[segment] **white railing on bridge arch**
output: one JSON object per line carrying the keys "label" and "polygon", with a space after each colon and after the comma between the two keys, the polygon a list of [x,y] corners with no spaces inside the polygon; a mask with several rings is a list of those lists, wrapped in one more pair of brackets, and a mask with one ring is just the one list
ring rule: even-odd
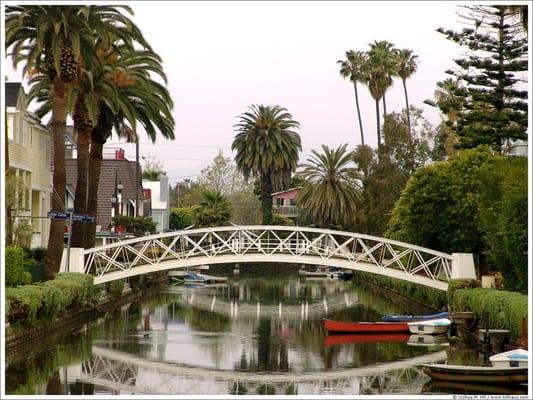
{"label": "white railing on bridge arch", "polygon": [[176,231],[130,239],[91,249],[71,249],[69,271],[83,272],[95,276],[95,284],[163,270],[185,268],[202,265],[241,263],[259,263],[270,262],[330,266],[379,274],[409,281],[446,291],[450,279],[463,278],[476,278],[472,255],[460,253],[448,254],[406,243],[357,233],[293,226],[226,226],[220,227]]}

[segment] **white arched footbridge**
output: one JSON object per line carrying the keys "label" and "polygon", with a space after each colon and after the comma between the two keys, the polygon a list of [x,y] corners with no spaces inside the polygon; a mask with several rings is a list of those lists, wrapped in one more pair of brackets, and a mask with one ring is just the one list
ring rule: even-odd
{"label": "white arched footbridge", "polygon": [[158,271],[206,265],[240,263],[280,263],[322,265],[378,274],[400,279],[446,291],[450,279],[465,278],[476,278],[472,255],[463,253],[448,254],[406,243],[357,233],[293,226],[227,226],[219,227],[176,231],[131,239],[91,249],[71,249],[69,271],[86,273],[94,276],[96,284]]}

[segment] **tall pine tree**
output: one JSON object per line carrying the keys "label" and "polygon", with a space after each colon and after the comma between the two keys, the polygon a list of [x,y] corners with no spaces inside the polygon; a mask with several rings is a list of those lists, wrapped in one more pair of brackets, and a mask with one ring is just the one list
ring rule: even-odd
{"label": "tall pine tree", "polygon": [[441,28],[437,30],[451,40],[471,50],[464,58],[454,60],[459,68],[455,71],[449,70],[445,72],[457,78],[463,84],[454,87],[454,94],[461,103],[455,121],[449,123],[459,137],[458,148],[472,148],[482,144],[490,145],[503,154],[510,140],[517,139],[527,140],[527,72],[528,68],[527,53],[527,36],[516,20],[516,16],[505,6],[467,6],[469,15],[465,17],[474,27],[457,32]]}

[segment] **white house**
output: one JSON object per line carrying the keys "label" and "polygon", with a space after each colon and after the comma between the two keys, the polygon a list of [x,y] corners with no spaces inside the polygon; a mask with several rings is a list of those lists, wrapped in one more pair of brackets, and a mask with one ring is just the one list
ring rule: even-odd
{"label": "white house", "polygon": [[170,196],[170,191],[169,180],[167,176],[161,175],[159,181],[153,181],[143,180],[142,185],[144,190],[148,189],[151,193],[151,197],[150,201],[151,205],[151,216],[153,220],[157,225],[157,230],[161,232],[169,229],[170,201],[169,194]]}
{"label": "white house", "polygon": [[46,247],[48,240],[49,222],[46,215],[50,209],[50,200],[52,189],[51,150],[51,132],[50,128],[42,124],[39,118],[27,109],[27,97],[20,82],[5,82],[5,97],[8,150],[9,154],[9,172],[18,178],[22,185],[22,189],[18,190],[16,204],[12,210],[13,214],[19,216],[15,221],[15,226],[23,218],[30,221],[32,232],[31,243],[27,243],[32,247]]}

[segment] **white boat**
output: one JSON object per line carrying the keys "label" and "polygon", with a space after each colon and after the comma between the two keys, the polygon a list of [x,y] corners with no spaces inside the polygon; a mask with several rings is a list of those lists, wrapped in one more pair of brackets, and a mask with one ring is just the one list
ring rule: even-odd
{"label": "white boat", "polygon": [[439,334],[445,334],[450,326],[451,322],[448,318],[440,318],[436,319],[423,321],[411,322],[407,324],[411,333],[416,334],[428,335]]}
{"label": "white boat", "polygon": [[449,344],[447,335],[424,335],[414,334],[409,337],[407,344],[411,346],[426,346],[424,347],[433,346],[448,346]]}
{"label": "white boat", "polygon": [[191,284],[219,283],[226,282],[228,278],[226,277],[222,277],[212,276],[204,274],[198,273],[188,273],[187,275],[182,278],[184,282],[184,283]]}
{"label": "white boat", "polygon": [[517,349],[497,354],[490,357],[489,360],[493,366],[498,368],[509,367],[528,367],[528,351],[523,349]]}
{"label": "white boat", "polygon": [[299,269],[299,274],[304,276],[307,278],[322,278],[335,279],[339,279],[341,272],[336,270],[331,270],[327,267],[317,267],[315,271],[311,271],[303,269]]}

